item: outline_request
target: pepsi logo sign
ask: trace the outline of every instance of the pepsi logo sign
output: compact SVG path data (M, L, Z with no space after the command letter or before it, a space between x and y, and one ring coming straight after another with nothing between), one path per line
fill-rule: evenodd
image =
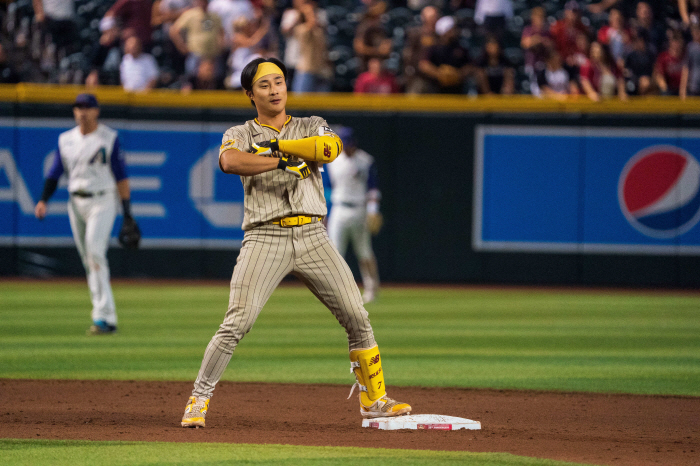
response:
M688 152L680 148L672 146L653 146L642 150L633 156L625 165L620 176L618 186L618 198L620 207L627 220L635 229L648 236L656 238L671 238L681 235L694 227L700 219L700 163Z

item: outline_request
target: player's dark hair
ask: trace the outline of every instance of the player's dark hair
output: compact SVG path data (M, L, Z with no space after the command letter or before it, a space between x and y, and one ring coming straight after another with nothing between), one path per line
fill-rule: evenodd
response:
M252 92L253 80L257 71L259 64L266 62L272 63L279 67L282 71L285 81L287 80L287 68L281 61L275 58L257 58L248 63L244 68L241 75L241 84L244 90ZM252 105L255 107L255 103L251 100Z

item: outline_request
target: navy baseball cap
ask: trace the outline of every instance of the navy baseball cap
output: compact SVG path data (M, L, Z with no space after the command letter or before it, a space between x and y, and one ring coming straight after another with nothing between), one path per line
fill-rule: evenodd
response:
M73 102L73 107L92 108L96 108L99 106L96 98L93 94L83 93L77 96L74 103Z
M354 132L352 128L343 126L342 126L337 129L336 133L340 137L342 141L344 146L353 147L355 146Z

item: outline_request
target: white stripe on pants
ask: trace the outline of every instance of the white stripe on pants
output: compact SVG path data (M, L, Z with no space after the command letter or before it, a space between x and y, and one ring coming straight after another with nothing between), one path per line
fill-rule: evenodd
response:
M209 398L227 366L238 343L251 329L260 312L274 290L289 272L300 278L319 299L333 314L346 331L350 350L371 347L376 344L371 326L357 285L349 268L329 239L325 228L320 222L299 227L285 228L272 225L262 226L246 232L238 259L232 275L229 307L223 322L207 347L192 395Z
M116 194L113 190L102 195L86 198L71 195L68 205L69 218L75 242L86 272L92 303L92 321L103 321L116 326L117 320L114 300L110 284L110 273L106 255L110 236L116 215Z

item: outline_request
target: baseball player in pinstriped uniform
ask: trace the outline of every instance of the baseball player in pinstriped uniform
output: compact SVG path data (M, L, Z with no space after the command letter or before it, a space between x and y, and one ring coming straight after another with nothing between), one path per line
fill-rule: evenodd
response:
M64 172L68 175L68 190L70 194L68 209L70 223L76 245L86 271L92 304L92 316L93 324L87 332L91 334L109 334L117 331L117 318L115 305L110 283L110 273L106 255L110 236L117 212L117 195L121 200L125 219L131 218L130 205L130 190L124 160L120 149L116 131L98 122L99 110L97 99L92 94L80 94L74 102L73 109L77 126L59 136L53 163L46 179L41 199L35 207L35 217L43 220L47 211L47 202L57 188L59 179Z
M381 227L382 218L378 208L381 194L378 188L377 172L373 157L361 149L357 148L353 130L347 127L341 127L336 131L343 142L343 150L332 165L327 166L328 178L330 182L332 207L328 220L328 234L343 257L350 241L358 261L364 289L363 299L365 304L374 300L379 288L379 277L377 263L371 245L371 235L377 233Z
M321 117L294 118L286 114L286 68L279 60L259 58L250 62L242 72L242 85L257 111L259 117L240 126L232 127L224 133L219 158L219 166L226 173L240 175L244 190L244 238L231 281L229 305L223 322L207 346L198 376L181 422L182 427L203 427L211 396L241 338L249 331L271 294L285 276L291 273L301 279L321 302L328 308L347 332L352 370L357 380L350 395L358 385L361 413L365 417L393 416L410 413L410 406L387 397L379 352L359 290L345 261L332 244L321 220L327 213L320 170L322 164L332 162L342 150L342 141Z

